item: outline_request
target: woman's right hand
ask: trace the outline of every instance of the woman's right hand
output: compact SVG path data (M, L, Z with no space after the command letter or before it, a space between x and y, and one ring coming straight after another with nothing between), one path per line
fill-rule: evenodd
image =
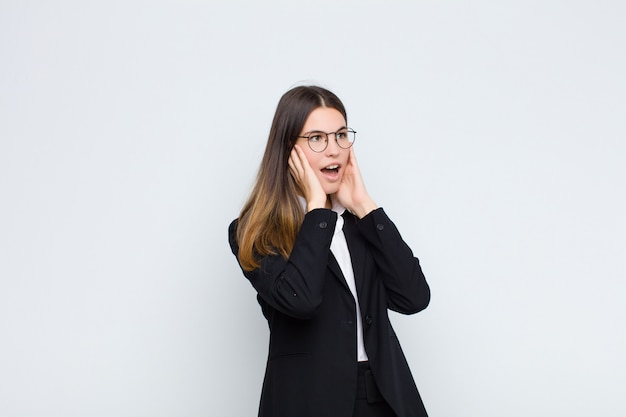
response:
M327 196L313 170L308 162L304 153L298 145L295 145L290 154L288 162L291 174L302 191L307 202L307 212L317 208L323 208L326 206Z

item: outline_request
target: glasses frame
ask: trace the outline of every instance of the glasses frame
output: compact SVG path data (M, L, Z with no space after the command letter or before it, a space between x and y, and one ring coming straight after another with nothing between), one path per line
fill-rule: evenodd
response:
M334 135L335 141L341 149L350 149L353 145L356 140L356 134L357 132L353 129L348 127L344 127L334 132L312 131L306 136L297 136L298 138L302 138L307 139L307 143L310 149L314 152L319 153L323 152L327 149L329 141L329 135ZM346 131L350 133L354 134L354 139L347 148L340 145L337 139L337 134L342 131ZM319 150L315 150L311 145L310 138L313 136L320 135L322 134L326 136L325 145L323 149Z

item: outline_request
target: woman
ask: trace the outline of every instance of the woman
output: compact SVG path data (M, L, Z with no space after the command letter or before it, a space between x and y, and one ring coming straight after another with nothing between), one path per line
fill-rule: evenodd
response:
M388 309L405 314L413 314L426 308L430 299L430 292L419 264L384 211L376 205L365 189L353 150L355 132L347 126L346 112L342 103L332 92L316 86L299 86L285 93L278 104L255 186L239 217L229 226L229 242L244 274L259 294L257 298L270 327L270 347L258 416L273 417L427 416L426 412L388 317Z

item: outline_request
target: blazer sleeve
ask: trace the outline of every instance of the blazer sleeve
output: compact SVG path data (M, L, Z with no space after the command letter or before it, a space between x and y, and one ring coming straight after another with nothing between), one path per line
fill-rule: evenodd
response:
M408 314L416 313L426 308L430 301L430 290L418 260L404 241L395 225L386 214L383 209L379 208L371 212L357 222L357 228L360 233L373 249L375 262L379 270L379 274L387 291L388 308L399 313Z
M296 238L292 251L288 259L284 259L281 255L270 255L261 259L259 268L251 271L241 270L263 300L273 308L289 316L300 319L308 319L313 317L321 304L324 285L325 271L328 263L331 243L338 215L330 209L316 209L307 213ZM235 238L237 222L235 219L229 227L229 240L233 254L237 257L239 249Z

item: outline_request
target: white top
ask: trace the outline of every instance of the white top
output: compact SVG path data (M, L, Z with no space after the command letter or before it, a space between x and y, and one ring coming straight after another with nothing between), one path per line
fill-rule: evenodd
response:
M343 230L344 220L342 216L346 209L338 201L332 200L333 205L332 209L338 216L335 229L330 248L339 265L343 275L355 301L356 309L357 341L357 361L367 361L368 357L364 345L362 319L359 304L351 258ZM301 202L306 210L306 200L300 197Z

